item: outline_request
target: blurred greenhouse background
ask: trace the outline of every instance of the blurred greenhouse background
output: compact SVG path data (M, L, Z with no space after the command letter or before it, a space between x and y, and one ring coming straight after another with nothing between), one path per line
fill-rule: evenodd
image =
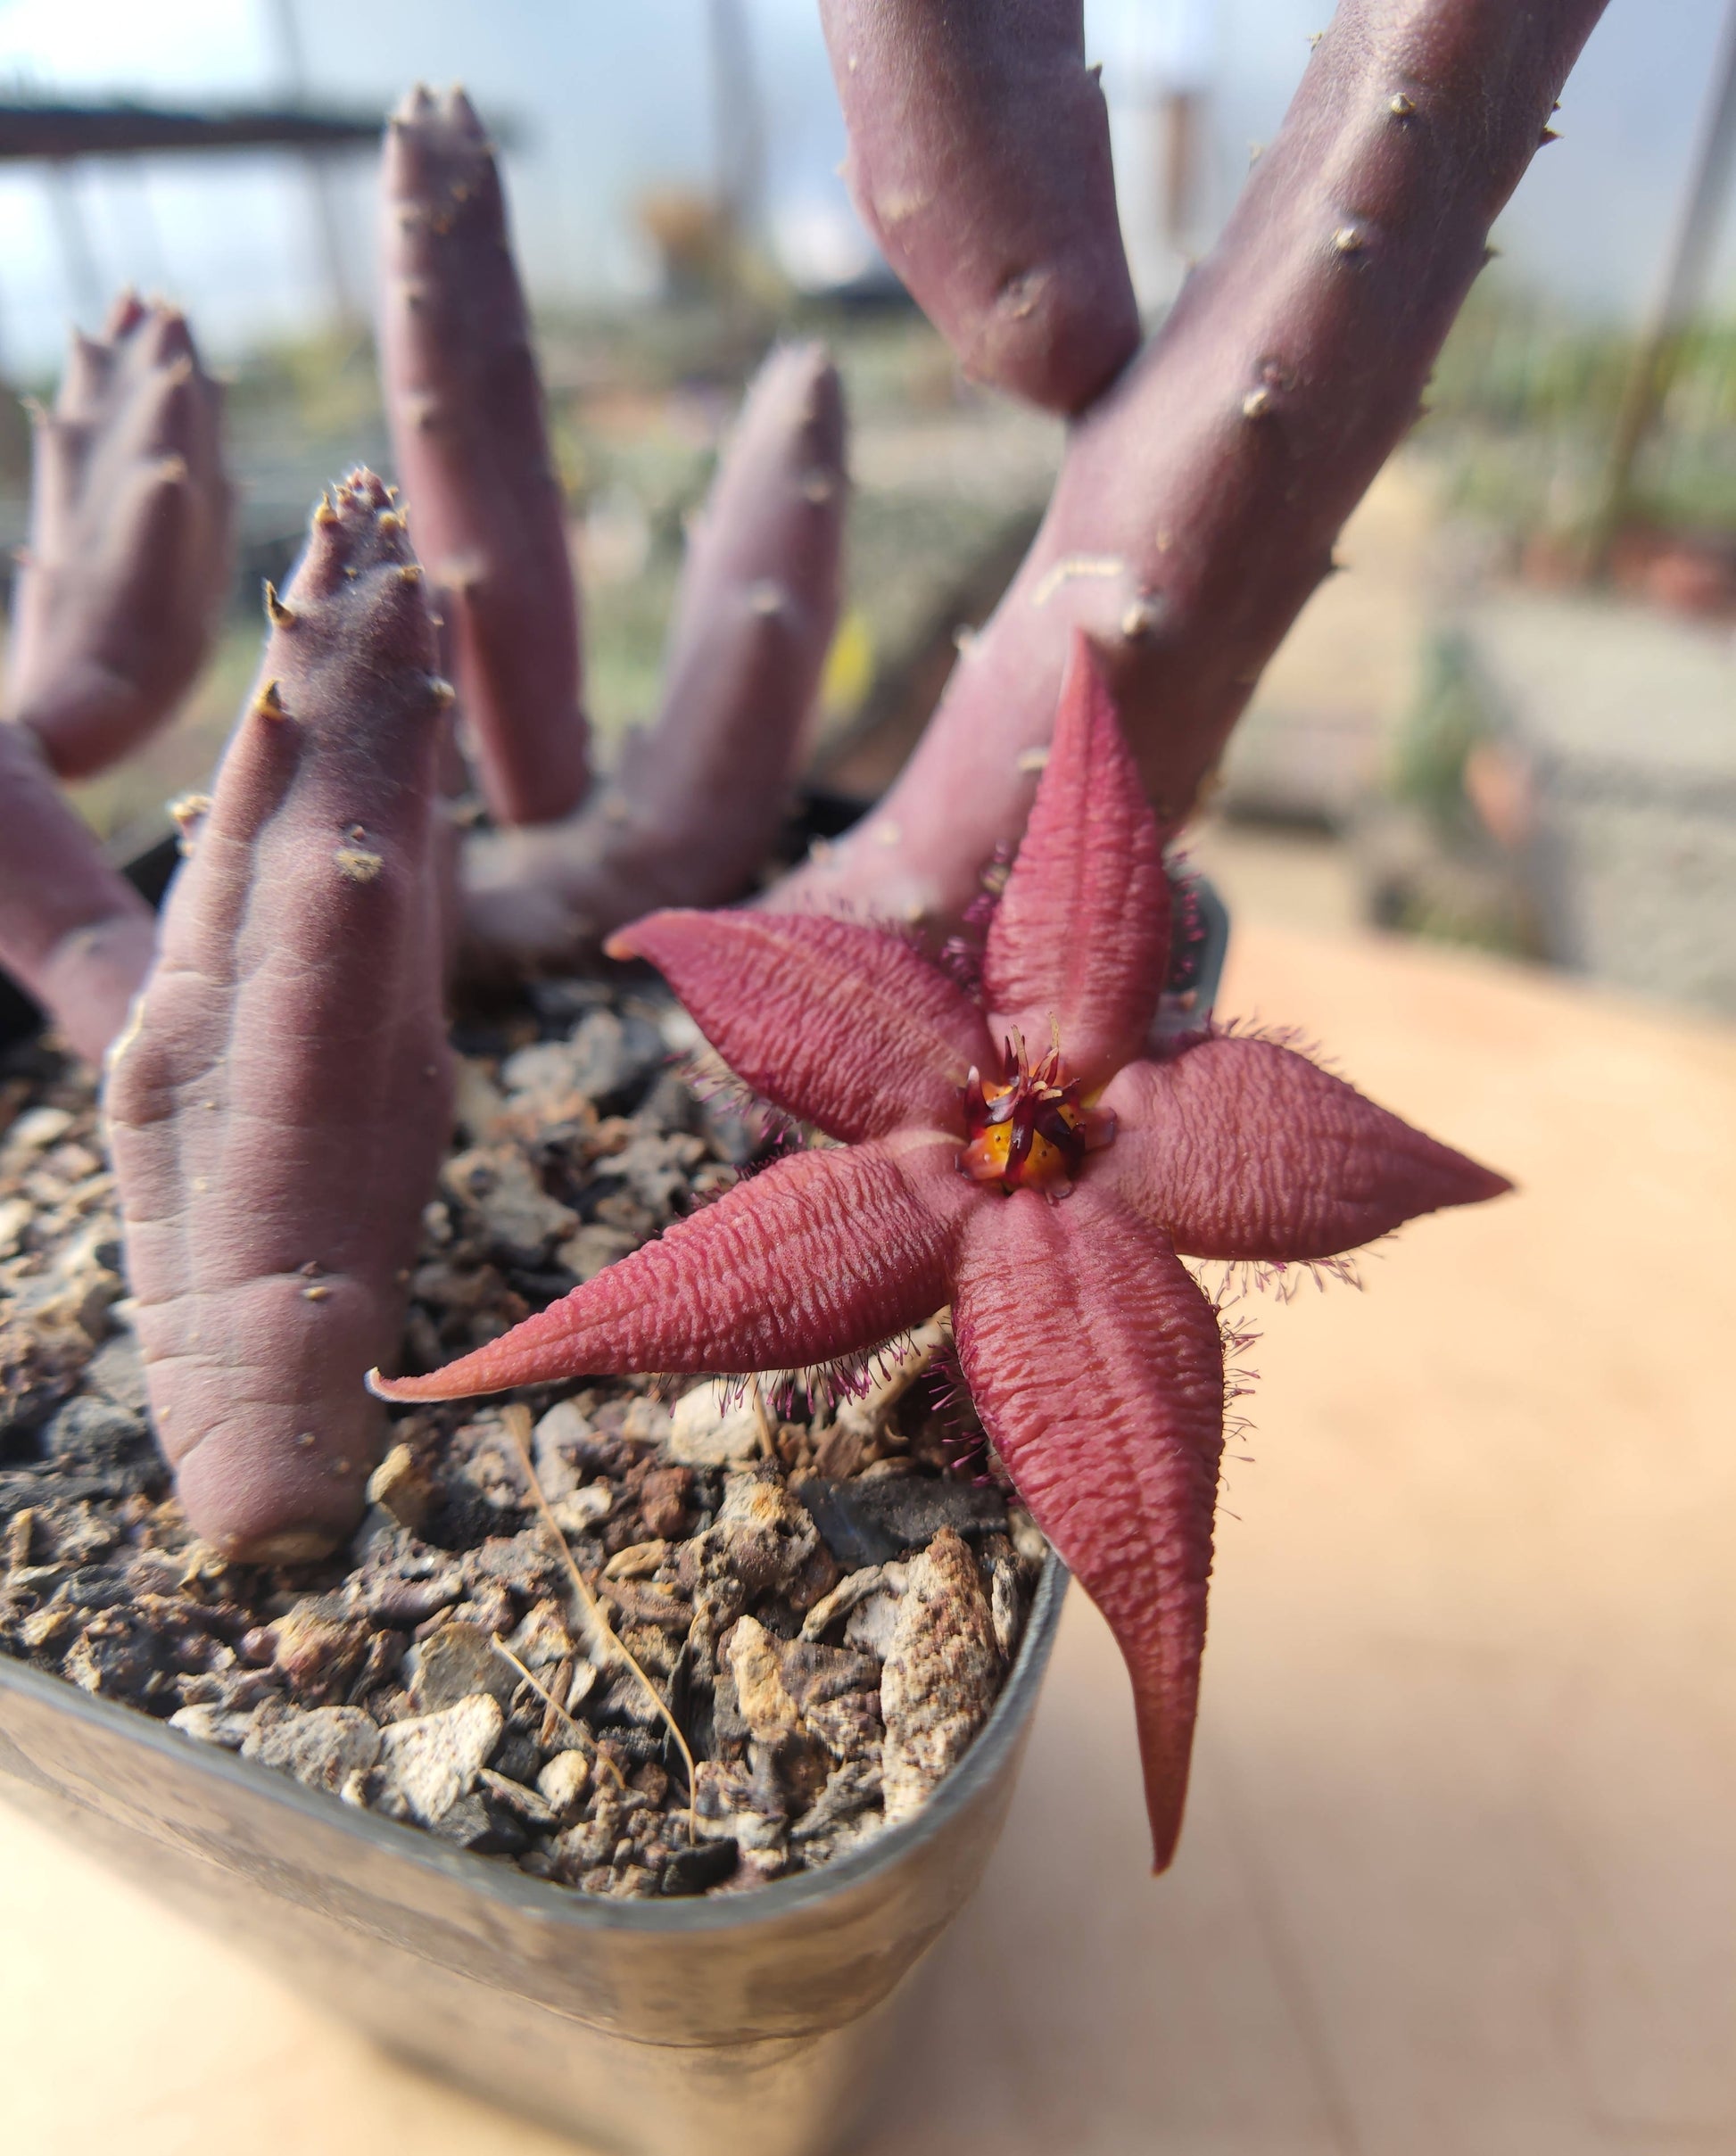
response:
M369 339L373 123L416 78L461 79L501 138L585 590L592 715L608 738L649 714L683 530L749 367L774 335L812 330L838 347L855 426L849 606L830 665L814 775L830 790L865 800L896 771L946 678L958 632L984 618L1036 526L1061 450L1059 428L970 387L879 264L835 174L844 138L811 0L647 0L629 12L505 0L165 0L155 9L15 0L0 12L0 537L21 544L28 520L29 433L19 395L51 395L69 321L93 326L120 285L172 293L229 377L230 457L244 485L242 558L230 632L187 713L137 765L83 789L82 805L123 856L158 835L164 801L208 769L254 664L259 578L282 574L318 486L354 459L388 460ZM1497 231L1501 248L1443 356L1427 416L1344 533L1343 564L1277 657L1236 739L1195 847L1242 913L1442 936L1586 971L1637 991L1736 1013L1736 258L1727 150L1715 126L1736 12L1723 0L1615 0L1567 92L1559 128ZM1091 0L1087 19L1113 116L1125 228L1144 303L1155 321L1280 117L1330 0ZM78 113L121 105L213 119L323 113L356 136L317 158L282 147L80 155ZM1664 344L1629 473L1612 492L1612 466L1698 171L1704 180L1685 313ZM54 157L27 153L46 107L66 113Z

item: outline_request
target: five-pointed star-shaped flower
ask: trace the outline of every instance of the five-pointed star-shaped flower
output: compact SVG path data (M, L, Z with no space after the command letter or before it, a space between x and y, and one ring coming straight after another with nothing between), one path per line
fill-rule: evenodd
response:
M761 1095L837 1141L780 1161L500 1338L429 1375L373 1383L390 1400L447 1399L575 1375L636 1370L745 1373L814 1365L887 1340L951 1302L958 1353L980 1419L1019 1494L1112 1626L1132 1676L1155 1862L1165 1867L1178 1835L1195 1712L1224 1417L1225 1363L1216 1313L1180 1258L1277 1262L1320 1260L1383 1235L1416 1214L1497 1195L1508 1183L1380 1109L1301 1054L1267 1040L1213 1034L1167 1053L1147 1047L1170 946L1170 896L1158 831L1095 658L1079 644L1024 838L987 931L981 1004L895 934L822 917L665 911L635 925L611 947L657 963L733 1072Z

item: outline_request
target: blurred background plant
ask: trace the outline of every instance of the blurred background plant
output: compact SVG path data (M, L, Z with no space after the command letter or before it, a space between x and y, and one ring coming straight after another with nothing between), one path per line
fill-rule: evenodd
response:
M1633 321L1578 307L1514 277L1498 264L1468 302L1437 369L1430 422L1416 446L1438 474L1443 510L1479 520L1500 540L1508 569L1539 581L1568 581L1599 505L1613 437L1636 354L1638 334ZM1633 475L1614 568L1618 586L1646 591L1646 571L1669 541L1698 541L1712 555L1736 549L1736 321L1707 314L1691 322L1681 337L1679 357ZM1732 604L1732 593L1707 587L1707 611Z

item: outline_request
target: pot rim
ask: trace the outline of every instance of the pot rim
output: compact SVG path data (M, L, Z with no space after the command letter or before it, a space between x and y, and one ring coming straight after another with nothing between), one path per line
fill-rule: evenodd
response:
M394 1855L514 1906L525 1914L584 1932L648 1934L719 1932L779 1921L891 1870L971 1804L1017 1745L1044 1675L1071 1574L1053 1549L1045 1558L1012 1668L980 1732L929 1801L911 1818L884 1830L865 1847L819 1870L766 1883L740 1896L626 1899L591 1896L527 1875L506 1859L478 1855L442 1842L434 1830L390 1820L300 1784L290 1776L181 1734L144 1711L98 1697L8 1656L0 1654L0 1690L11 1687L47 1707L156 1750L165 1757L391 1851Z

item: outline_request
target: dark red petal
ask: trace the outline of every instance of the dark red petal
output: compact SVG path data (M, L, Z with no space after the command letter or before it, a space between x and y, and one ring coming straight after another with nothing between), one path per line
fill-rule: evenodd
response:
M382 1397L397 1400L449 1400L583 1375L644 1371L741 1373L809 1366L871 1344L924 1320L949 1300L949 1259L960 1214L971 1205L973 1188L955 1172L956 1141L927 1136L800 1152L774 1164L499 1339L426 1376L369 1382Z
M962 1130L960 1093L971 1065L988 1065L992 1051L980 1011L946 975L901 939L881 929L813 916L669 911L649 915L610 941L611 954L643 956L657 966L732 1071L764 1098L834 1136L848 1140L876 1136L905 1125Z
M988 933L984 963L985 995L996 1042L1013 1026L1023 1031L1034 1060L1046 1050L1054 1021L1069 1075L1092 1089L1140 1050L1155 1009L1170 951L1170 897L1157 830L1095 651L1082 635L1075 640L1049 754L1021 844Z
M961 1359L980 1417L1026 1504L1110 1623L1128 1664L1135 1695L1156 1871L1171 1861L1181 1822L1196 1706L1223 1421L1223 1357L1214 1312L1165 1239L1137 1219L1111 1194L1086 1184L1059 1203L1026 1191L973 1208L964 1223L953 1315Z
M1136 1062L1119 1073L1103 1098L1120 1119L1116 1142L1094 1161L1092 1172L1190 1256L1236 1260L1305 1261L1331 1256L1374 1240L1423 1212L1492 1199L1512 1187L1507 1179L1416 1129L1297 1053L1257 1038L1210 1039L1164 1063Z

